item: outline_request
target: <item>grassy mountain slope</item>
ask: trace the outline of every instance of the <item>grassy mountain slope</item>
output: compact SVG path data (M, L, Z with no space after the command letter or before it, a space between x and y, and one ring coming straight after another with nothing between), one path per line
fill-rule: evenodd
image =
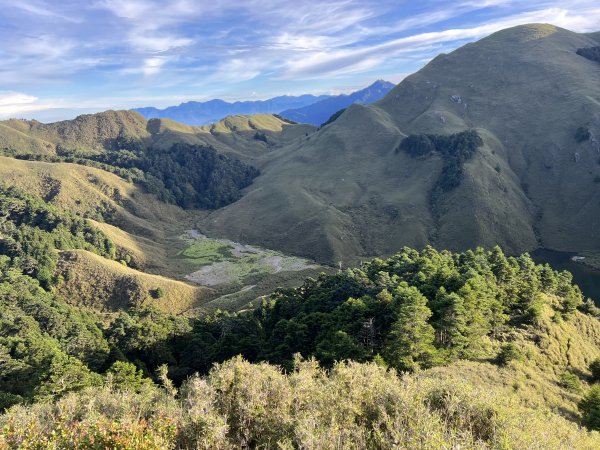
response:
M56 148L55 144L43 140L29 135L20 129L19 125L25 125L14 121L0 123L0 148L15 149L28 149L28 151L34 154L50 154L54 153Z
M522 403L533 408L548 408L572 419L578 417L577 404L581 396L581 391L566 388L561 381L565 373L573 373L585 379L589 376L589 364L600 356L600 326L597 318L578 313L570 320L558 323L552 320L553 314L546 308L537 326L515 332L511 335L517 346L526 356L524 361L515 361L504 367L485 361L459 361L448 366L431 369L429 375L442 378L462 379L482 388L496 389L501 388L516 394Z
M112 147L116 137L120 135L142 139L148 138L149 134L146 130L146 121L140 114L124 111L108 111L98 114L82 115L73 120L64 121L48 124L44 124L36 121L12 120L1 122L1 124L27 135L39 141L53 143L55 151L58 144L66 148L86 151L97 152L103 149ZM6 147L15 149L20 152L31 152L27 146L16 146L6 145Z
M66 299L74 301L75 305L90 308L99 311L115 311L147 305L152 305L165 312L172 314L180 314L199 307L214 296L211 289L167 278L162 276L149 274L129 268L118 262L108 260L92 253L81 250L61 253L58 269L65 281L59 285L57 292Z
M63 272L68 270L72 277L63 277L66 283L58 289L72 303L105 310L126 309L132 306L127 296L136 297L135 305L146 299L171 313L189 311L197 314L218 308L236 310L278 287L290 285L305 277L320 271L319 267L288 267L285 256L274 252L262 252L256 255L256 261L234 260L227 262L230 272L243 274L214 289L204 289L201 280L191 284L185 280L187 276L212 264L213 258L225 260L229 252L228 247L210 240L204 249L194 249L192 256L186 256L193 244L182 236L206 213L202 211L185 211L179 207L162 202L139 186L106 171L77 164L19 160L0 156L0 175L3 185L16 187L41 198L58 208L87 218L94 227L104 233L115 245L120 259L124 259L133 270L118 263L89 254L61 261ZM151 300L151 292L161 287L165 298ZM213 253L212 247L225 250L225 254ZM273 266L281 259L282 267ZM276 259L267 263L268 257Z
M594 136L600 135L600 72L595 63L575 54L578 48L596 45L594 38L548 25L526 25L502 31L433 60L423 69L403 81L381 101L371 105L352 105L336 120L301 142L296 142L274 155L241 201L211 215L204 226L206 230L275 247L328 261L354 261L367 255L388 253L405 245L421 246L428 242L444 248L460 249L479 244L488 246L498 243L513 253L542 246L559 250L591 251L600 249L598 214L600 184L593 182L600 173L596 144L591 141L577 142L574 136L579 127L588 127ZM434 208L430 197L444 164L437 154L415 159L395 149L407 135L427 133L447 135L475 128L485 143L465 165L460 185L441 196Z
M78 213L87 217L108 220L124 229L154 238L162 236L161 225L168 225L170 221L182 220L187 214L179 208L159 201L155 196L145 193L139 187L103 170L72 164L23 161L0 156L0 174L5 185L15 186L39 196L65 210Z
M151 119L147 121L138 113L131 111L108 111L101 113L80 116L73 120L44 124L36 121L16 120L0 121L0 147L9 155L31 154L54 155L70 151L75 151L80 154L96 154L115 149L119 138L125 138L139 142L146 147L167 148L176 143L183 143L213 147L219 152L239 158L246 162L259 162L260 158L282 145L286 144L314 130L313 126L297 124L269 114L260 114L253 116L229 116L214 124L203 126L190 126L167 119Z
M178 123L168 119L151 119L148 123L148 128L152 134L152 143L160 147L167 147L176 142L184 142L189 144L206 145L214 147L219 152L233 156L260 168L263 159L275 150L315 130L311 125L295 124L273 115L267 114L258 114L251 116L230 116L214 124L203 126L190 126Z

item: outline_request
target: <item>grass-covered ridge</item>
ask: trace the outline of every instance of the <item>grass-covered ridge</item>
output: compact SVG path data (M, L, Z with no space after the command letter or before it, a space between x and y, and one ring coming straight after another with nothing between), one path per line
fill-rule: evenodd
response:
M225 237L277 249L334 264L353 264L374 256L393 254L405 245L419 249L428 244L460 251L479 246L492 247L497 244L512 254L535 250L540 244L549 249L591 253L600 250L600 234L595 232L600 202L598 154L600 79L598 64L576 54L577 49L598 46L597 36L580 34L546 24L530 24L503 30L430 61L423 69L405 78L387 96L372 105L351 105L337 120L273 155L241 200L216 212L201 228L208 233L224 233ZM451 136L465 130L477 130L484 143L463 165L447 165L440 151L428 158L412 158L404 152L393 152L407 136ZM580 127L586 127L595 138L577 142L572 135ZM433 205L430 193L438 187L448 187ZM438 183L442 172L447 183Z
M257 169L232 157L217 153L212 147L177 143L166 149L159 147L145 148L141 141L120 136L115 141L115 148L96 154L92 154L59 148L56 155L18 153L5 150L3 155L25 160L72 163L98 168L115 174L127 180L135 182L144 187L149 193L156 194L161 201L175 204L186 209L197 208L220 208L241 198L241 190L249 185L259 173Z

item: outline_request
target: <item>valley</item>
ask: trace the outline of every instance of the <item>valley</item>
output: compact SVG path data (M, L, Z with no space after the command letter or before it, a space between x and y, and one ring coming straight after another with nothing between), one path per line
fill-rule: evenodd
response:
M494 33L439 56L395 86L379 81L357 96L278 97L278 105L291 105L286 114L230 115L215 122L193 126L166 118L148 118L133 110L99 112L48 125L35 120L0 120L0 448L228 449L228 448L600 449L600 66L596 49L600 46L599 33L579 33L548 24L526 24ZM191 113L196 108L274 108L259 102L183 104L169 111L189 123L205 123ZM165 112L143 109L147 116Z

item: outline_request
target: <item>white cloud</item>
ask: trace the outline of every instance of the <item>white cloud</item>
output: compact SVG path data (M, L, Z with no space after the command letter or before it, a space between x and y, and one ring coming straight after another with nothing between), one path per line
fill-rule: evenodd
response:
M144 60L144 65L141 71L147 76L153 75L159 72L162 66L167 62L166 58L160 57L151 57L153 58L148 58Z
M325 90L342 85L359 85L366 79L414 70L441 51L449 51L468 41L475 40L500 29L529 22L547 22L579 32L600 30L600 6L596 0L529 0L459 0L451 2L423 0L419 3L394 0L287 0L174 0L170 2L155 0L95 0L88 2L37 0L0 0L0 61L0 86L14 91L35 92L42 97L68 97L80 95L80 101L101 102L110 95L142 97L149 92L171 96L197 91L204 96L244 96L255 90L263 94L289 88L297 92L302 89ZM39 99L11 106L16 111L44 105Z
M55 107L55 105L48 103L40 103L37 97L23 93L10 91L0 91L0 116L9 117L13 117L20 114L29 112L42 110Z
M61 21L65 21L73 23L80 23L82 19L58 13L50 6L41 1L21 0L16 2L14 1L8 1L0 0L0 5L4 5L19 9L30 14L54 19L60 19Z
M456 42L455 47L465 40L474 40L506 28L528 23L542 22L551 23L558 26L583 31L590 31L598 27L598 19L600 19L600 8L593 8L574 14L563 8L549 8L541 10L514 15L477 26L468 28L449 29L435 32L421 33L397 39L393 39L374 45L334 49L330 51L319 51L308 56L304 55L291 59L286 63L285 68L280 77L284 79L308 78L335 75L341 72L358 72L375 67L385 60L405 54L428 51L441 45L451 45Z

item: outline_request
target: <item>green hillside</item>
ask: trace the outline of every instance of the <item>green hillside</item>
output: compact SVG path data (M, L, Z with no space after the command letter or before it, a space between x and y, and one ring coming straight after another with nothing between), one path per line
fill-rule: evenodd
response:
M595 449L600 443L600 435L580 427L598 428L594 381L600 378L600 309L584 302L578 289L571 285L569 274L534 265L527 255L507 259L499 249L454 254L427 249L420 253L408 248L388 260L373 260L360 268L305 281L300 288L275 292L259 309L234 315L220 313L191 320L166 314L145 305L102 320L98 315L79 311L35 287L35 281L14 271L0 279L0 288L5 302L0 347L6 362L0 370L1 406L12 406L0 418L0 444L8 448L41 445L64 447L179 448L283 447L344 448L436 448L445 447L488 448ZM258 361L282 362L283 368ZM302 360L295 352L318 359ZM250 362L231 356L242 353Z
M535 263L526 251L541 248L583 255L588 266L598 265L600 251L600 65L596 59L600 34L578 34L546 24L510 28L436 58L374 105L352 105L318 129L271 115L232 116L210 126L192 127L164 119L147 120L132 111L109 111L51 124L20 120L0 121L0 448L226 449L231 448L600 449L600 307L582 294L570 273Z
M0 121L0 149L9 154L44 154L49 155L96 154L111 150L119 149L123 142L132 141L144 147L168 148L176 143L180 143L215 148L219 153L232 156L249 163L259 163L261 158L280 146L311 132L316 128L309 125L294 123L270 114L261 114L253 116L230 116L214 124L205 126L190 126L178 123L168 119L151 119L147 121L138 113L131 111L107 111L102 113L83 115L73 120L44 124L36 121L16 120Z
M600 170L597 138L600 134L600 73L597 63L577 54L577 49L597 46L595 35L578 34L549 25L525 25L505 30L436 58L418 72L406 78L382 100L369 106L352 105L336 121L273 155L242 200L211 215L203 225L208 232L277 248L326 261L352 263L370 255L388 254L406 245L421 247L430 242L440 248L464 249L477 245L498 245L514 253L541 247L574 252L598 252L600 248L599 222ZM418 157L395 151L407 135L448 135L475 129L484 143L465 164L459 185L440 196L433 208L431 197L445 164L439 151ZM576 137L579 127L589 131L583 140Z

